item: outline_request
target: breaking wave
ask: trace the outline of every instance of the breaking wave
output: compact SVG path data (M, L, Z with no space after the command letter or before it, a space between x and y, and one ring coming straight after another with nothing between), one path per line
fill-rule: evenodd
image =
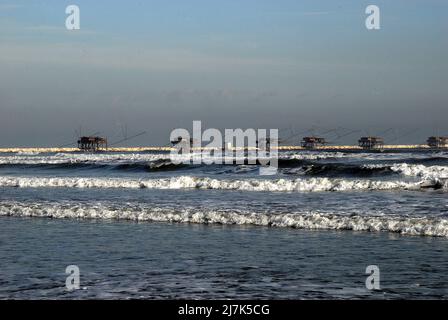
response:
M413 165L404 163L402 164L398 164L391 166L391 170L395 171L407 176L412 176L421 177L427 179L435 179L437 178L444 179L448 178L448 166L435 166Z
M298 174L314 176L325 176L334 177L338 176L359 177L384 176L390 175L395 173L389 166L385 166L371 167L362 165L354 164L332 163L303 163L299 166L289 168L280 162L279 166L285 170L281 171L286 174Z
M110 155L100 156L78 155L72 158L67 158L65 154L48 157L0 157L0 167L30 168L45 169L105 169L127 171L154 171L173 170L186 167L186 165L173 163L169 158L169 156L160 154L158 155Z
M169 159L169 153L153 154L134 153L114 154L106 154L62 153L51 155L39 155L35 156L31 155L20 156L16 155L0 156L0 165L39 165L72 164L109 164L132 163L136 163L149 162L162 159Z
M388 166L386 166L379 164L363 165L368 170L378 170L387 169L394 172L407 176L416 177L420 177L427 180L442 179L448 179L448 166L437 166L439 165L431 166L427 166L419 164L398 163Z
M168 208L146 207L142 205L130 204L126 206L97 204L61 203L38 203L2 202L0 206L0 215L5 216L30 217L89 219L107 219L144 221L209 224L266 226L273 227L285 227L318 230L343 230L381 232L392 232L407 235L448 237L448 219L443 217L429 217L419 216L415 217L388 215L335 214L314 212L277 213L273 214L233 210L219 210L196 208Z
M174 155L172 158L169 153L156 154L71 154L62 153L62 154L40 156L8 156L0 157L0 167L8 168L11 167L15 168L58 169L105 169L129 171L155 171L174 170L188 168L195 168L199 166L204 166L211 167L201 163L205 162L210 163L222 163L225 165L224 157L220 156L201 155L197 153L186 155ZM253 164L259 163L256 158L250 158L246 156L233 158L235 165Z
M295 173L321 176L362 176L385 175L393 173L398 173L410 176L430 176L434 179L439 173L441 178L446 178L448 174L448 158L441 157L418 159L408 159L403 161L372 164L363 164L337 161L327 162L332 159L365 157L367 154L348 154L337 152L329 152L315 153L306 151L302 153L279 153L278 165L286 173ZM171 170L188 167L196 167L188 164L177 164L171 161L169 153L148 154L142 153L108 154L59 153L52 155L9 155L0 157L0 167L36 168L51 169L102 169L144 171ZM179 156L175 160L191 160L200 155L198 154ZM223 160L223 157L205 157L206 160ZM244 164L248 164L248 157L238 158ZM442 165L435 165L429 166L430 161L439 161ZM416 163L416 161L424 161L425 165ZM318 160L327 160L322 162Z
M180 176L168 178L150 179L110 178L64 177L24 177L4 176L0 178L0 187L37 188L53 187L76 188L123 188L140 189L144 188L153 189L203 189L226 190L249 191L284 192L311 192L334 191L375 190L416 190L424 188L444 189L448 188L447 180L424 180L415 182L401 181L389 181L362 179L339 179L319 178L277 179L217 179L206 177L184 176Z

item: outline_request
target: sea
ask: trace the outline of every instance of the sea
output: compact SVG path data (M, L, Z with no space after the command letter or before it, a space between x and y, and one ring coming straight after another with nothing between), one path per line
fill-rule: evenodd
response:
M194 164L173 162L168 152L144 152L54 153L32 152L0 153L0 299L448 299L448 152L441 150L330 151L280 151L277 172L272 175L261 175L258 164ZM69 265L79 269L79 285L75 288L67 286Z

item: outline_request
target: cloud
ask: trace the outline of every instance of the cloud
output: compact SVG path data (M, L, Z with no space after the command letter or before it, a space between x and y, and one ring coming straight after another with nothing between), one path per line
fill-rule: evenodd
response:
M24 5L14 4L0 4L0 11L12 10L22 8L23 6Z
M274 12L270 12L271 15L284 16L292 17L295 16L309 16L326 15L332 13L329 11L278 11Z
M57 44L13 44L0 43L0 62L5 63L23 63L39 65L64 65L93 67L117 69L168 71L225 72L229 71L268 70L282 68L286 70L297 65L295 63L283 60L249 57L239 57L211 55L180 49L159 49L135 47L130 44L123 44L119 46L95 46L69 42ZM67 38L73 34L67 31Z
M325 11L311 11L309 12L301 12L300 15L308 16L321 15L326 15L330 13L331 12Z
M88 30L84 28L82 28L79 30L67 30L65 26L63 25L59 26L49 25L38 25L34 26L30 26L24 27L21 29L27 31L31 32L48 33L56 33L65 34L69 32L73 35L89 35L98 34L98 32L92 30Z
M58 32L67 30L63 27L65 26L55 26L41 25L39 26L28 26L23 28L23 30L31 31L48 32Z

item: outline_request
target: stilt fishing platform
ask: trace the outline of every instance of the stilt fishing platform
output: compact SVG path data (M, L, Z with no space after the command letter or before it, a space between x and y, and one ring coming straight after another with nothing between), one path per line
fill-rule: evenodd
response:
M82 151L88 152L107 151L108 148L107 139L102 137L94 136L83 136L85 137L80 137L78 141L77 140L78 145L78 149Z

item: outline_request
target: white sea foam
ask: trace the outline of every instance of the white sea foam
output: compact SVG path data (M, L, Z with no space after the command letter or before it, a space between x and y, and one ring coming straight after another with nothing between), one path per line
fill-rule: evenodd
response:
M75 163L112 164L143 162L147 162L164 159L169 159L169 154L140 154L136 153L116 154L87 154L81 153L77 154L73 153L60 153L52 155L38 155L34 156L28 155L21 156L17 155L0 156L0 164L23 164L27 165L40 164L58 164Z
M174 160L180 163L191 163L196 159L198 163L205 162L224 163L226 155L234 160L244 162L244 160L250 160L256 163L257 157L234 156L233 154L224 154L220 156L215 156L205 153L178 154L180 155L166 153L152 154L134 153L108 154L104 153L100 154L94 153L60 153L52 155L10 155L0 156L0 165L46 165L69 164L88 164L113 165L139 163L149 163L160 160Z
M432 166L427 166L419 164L397 163L391 165L377 164L372 164L362 166L368 168L388 168L393 171L405 176L420 177L426 180L444 179L448 179L448 167L436 165Z
M29 153L20 153L0 155L0 164L12 164L10 165L21 164L29 165L38 164L62 164L71 163L114 164L144 162L149 162L159 160L166 160L170 159L170 153L130 153L59 153L55 154ZM402 153L396 154L394 153L388 154L350 153L319 151L287 151L278 153L279 159L302 160L314 160L337 159L349 158L371 160L395 160L399 161L407 158L424 159L429 156L426 154L414 154ZM182 155L176 156L177 160L187 160L200 157L200 153L194 153L192 154ZM210 157L207 153L203 153L202 158L213 160L223 159L223 156L217 157ZM446 154L437 154L438 157L444 157ZM240 161L248 157L239 157Z
M336 158L347 158L354 157L358 154L351 154L339 152L327 152L321 151L317 152L309 151L301 151L299 152L289 152L279 153L279 158L281 159L304 160L316 160Z
M202 208L168 208L146 207L142 205L131 204L127 206L96 203L87 205L78 203L33 203L11 202L0 202L0 215L7 216L32 217L63 218L117 219L122 220L170 222L207 224L248 225L279 227L287 227L305 229L368 231L375 232L391 232L411 235L448 237L448 219L444 217L428 217L418 216L414 217L390 215L334 214L315 212L300 212L271 214L237 210L218 210Z
M400 164L396 164L391 166L391 170L395 171L407 176L412 176L421 177L427 179L434 179L439 178L444 179L448 178L448 166L428 166L412 164L402 163Z
M114 164L150 162L160 160L171 160L170 153L149 154L139 153L122 153L116 154L110 153L58 153L53 155L24 153L25 154L9 154L0 156L0 165L35 165L74 164L78 163L91 164ZM304 152L300 153L279 153L279 159L315 160L331 158L338 158L347 157L349 156L339 152L332 153L330 152L323 152L319 153L311 152ZM199 157L203 160L211 160L224 162L224 155L213 157L205 153L201 156L200 152L186 155L175 155L172 157L179 161L192 160ZM228 155L234 159L243 161L249 159L246 157ZM255 161L257 158L250 158Z
M292 151L280 152L279 155L280 158L290 159L307 160L312 160L348 158L364 160L379 160L402 161L408 159L427 159L430 157L435 157L444 158L448 159L448 153L443 151L436 153L429 154L427 153L414 153L410 152L390 153L366 153L331 151L324 151L320 150L318 151Z
M308 192L331 191L370 190L415 190L424 187L431 187L435 183L431 181L405 182L407 181L389 181L362 179L341 179L319 178L275 179L215 179L207 177L181 176L168 178L150 179L112 178L70 177L26 177L4 176L0 178L0 187L39 188L53 187L76 188L131 188L135 189L139 188L158 189L204 189L227 190L250 191L287 192ZM437 187L447 188L447 184L445 181L443 185Z

